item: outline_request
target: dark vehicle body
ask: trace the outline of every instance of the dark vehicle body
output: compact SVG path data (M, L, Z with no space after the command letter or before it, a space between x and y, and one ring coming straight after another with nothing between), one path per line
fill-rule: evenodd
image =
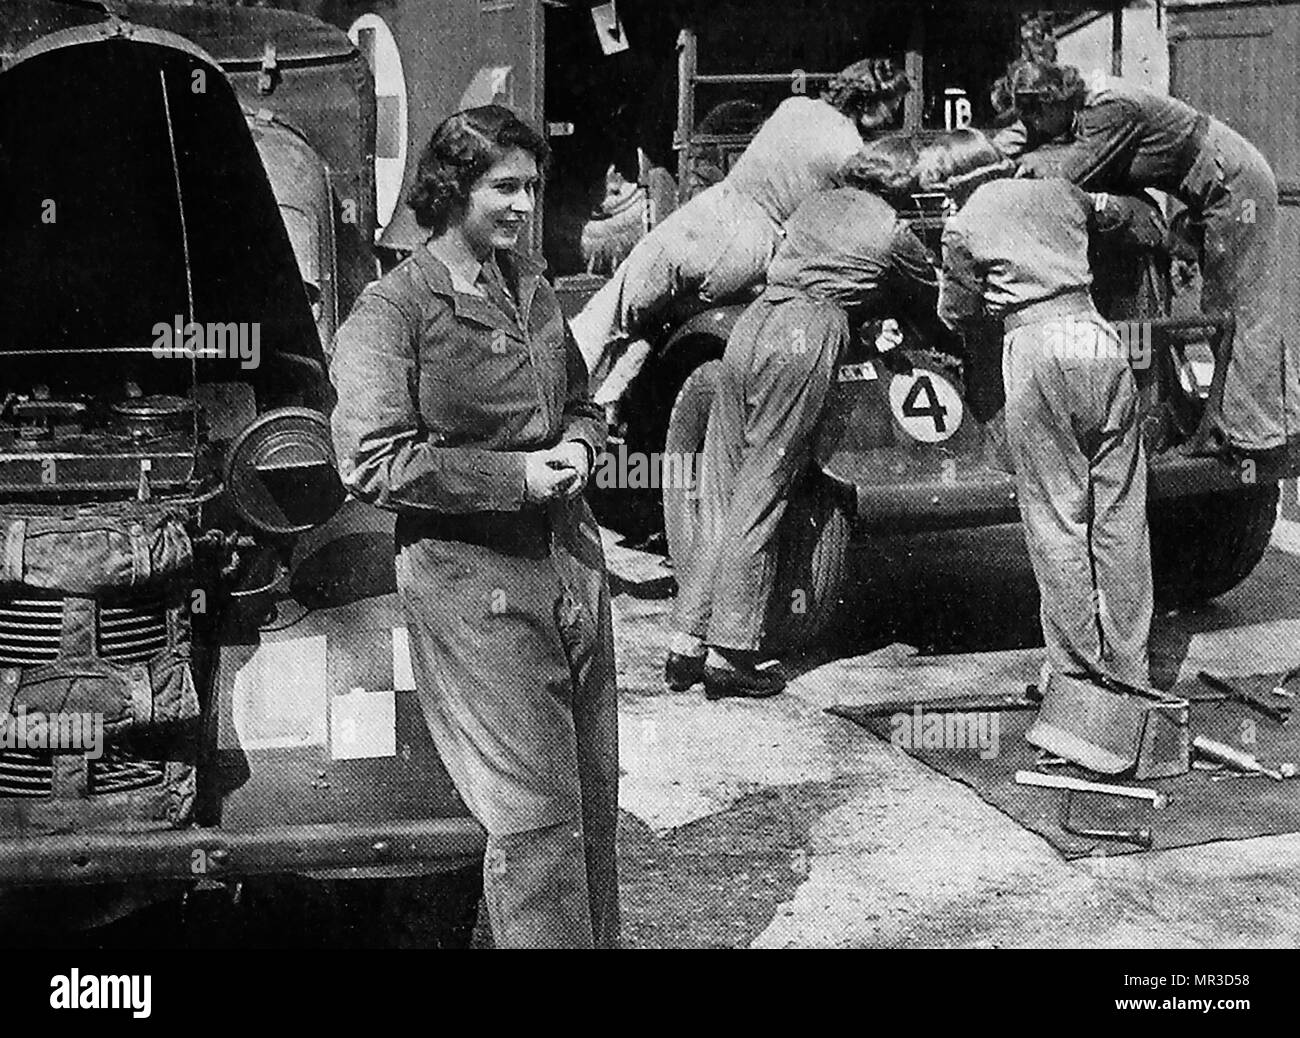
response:
M391 517L342 497L326 420L332 401L325 356L332 333L362 285L374 277L373 92L362 57L340 31L301 15L130 3L112 5L129 21L91 5L23 1L0 12L0 181L5 231L0 242L0 352L5 358L0 415L0 512L89 522L160 507L181 516L193 559L166 578L120 595L0 586L0 667L27 678L68 661L72 605L94 618L94 648L81 647L97 673L149 667L164 644L186 654L202 712L183 726L138 725L109 741L103 760L29 749L0 749L0 909L47 895L73 915L70 886L101 894L72 925L105 919L164 894L287 874L337 879L415 877L477 866L485 838L454 792L418 711L393 576ZM158 328L180 322L259 329L261 355L159 356ZM190 768L192 786L172 781ZM41 480L57 464L57 483Z

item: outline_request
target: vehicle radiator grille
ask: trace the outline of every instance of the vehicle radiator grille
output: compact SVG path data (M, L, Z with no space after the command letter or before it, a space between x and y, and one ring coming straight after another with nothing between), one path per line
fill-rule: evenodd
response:
M165 777L164 762L146 760L119 749L108 749L102 758L88 761L88 795L101 796L148 788L162 783ZM0 751L0 799L50 797L53 791L53 769L51 753L16 749Z
M53 770L50 753L44 752L16 749L0 751L0 798L37 798L50 796L52 792Z
M0 666L32 666L52 660L57 656L61 639L63 604L61 599L12 599L0 601Z
M100 760L89 761L89 794L93 796L131 791L157 785L163 781L165 773L163 762L144 760L119 749L108 749Z
M144 662L168 648L167 601L162 593L101 602L97 612L97 646L100 657L117 662ZM0 599L0 666L31 667L56 659L62 639L63 603L61 598ZM166 775L163 762L143 759L119 749L109 749L102 758L87 761L88 794L92 796L126 792L160 784ZM50 752L14 749L0 751L0 798L39 798L53 795L53 767Z
M101 658L122 662L141 662L150 659L168 647L166 599L159 595L100 604L97 625L98 650ZM0 599L0 666L32 666L52 661L58 655L62 631L63 603L61 599Z
M138 662L148 660L167 648L168 640L166 602L162 594L148 598L142 597L118 604L100 604L98 624L98 644L100 656L105 659L126 662Z

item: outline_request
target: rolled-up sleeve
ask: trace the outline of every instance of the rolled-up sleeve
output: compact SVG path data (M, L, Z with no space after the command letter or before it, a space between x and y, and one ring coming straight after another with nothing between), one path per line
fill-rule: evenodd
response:
M433 442L418 407L418 321L394 301L374 292L365 292L337 334L330 372L339 398L331 419L343 482L355 496L382 508L398 512L430 513L520 509L525 501L525 452L439 446Z
M1088 209L1090 231L1106 236L1118 246L1154 251L1167 248L1168 226L1160 209L1150 197L1106 194L1092 194Z
M944 324L957 331L983 317L984 276L957 221L953 219L945 226L942 239L943 265L940 277L938 313Z

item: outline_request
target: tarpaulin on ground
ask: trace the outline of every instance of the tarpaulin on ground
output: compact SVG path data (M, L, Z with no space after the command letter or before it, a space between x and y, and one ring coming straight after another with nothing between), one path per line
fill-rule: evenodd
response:
M1038 768L1043 772L1111 784L1124 784L1160 790L1168 795L1168 806L1156 811L1144 802L1103 795L1074 793L1070 817L1072 827L1095 829L1152 829L1155 850L1300 831L1300 777L1280 782L1260 776L1211 780L1212 772L1196 770L1174 778L1141 781L1097 775L1073 766ZM1067 858L1134 853L1144 849L1131 843L1077 837L1063 831L1058 820L1061 791L1018 785L1013 780L1017 770L1034 770L1040 752L1023 739L1036 710L997 712L996 754L982 753L977 746L944 748L902 747L908 753L935 770L972 788L980 797L1022 825L1045 838ZM1267 767L1283 762L1300 762L1300 726L1281 725L1235 702L1193 702L1190 715L1190 736L1203 735L1255 755ZM898 745L902 724L887 717L864 718L860 707L831 707L831 711ZM1261 694L1273 688L1282 675L1274 673L1232 679L1234 684ZM1182 681L1169 690L1174 696L1205 696L1212 691L1196 679ZM923 712L939 700L917 704Z

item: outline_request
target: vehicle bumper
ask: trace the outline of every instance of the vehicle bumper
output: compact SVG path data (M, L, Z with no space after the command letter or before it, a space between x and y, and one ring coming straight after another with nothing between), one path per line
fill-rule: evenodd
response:
M470 817L352 824L293 825L237 833L206 827L143 833L99 833L18 838L0 841L0 884L22 886L117 883L145 880L224 881L259 875L326 873L363 876L396 869L411 874L444 872L472 865L481 860L485 844L484 830Z
M972 528L1020 521L1014 476L974 458L903 452L887 449L831 458L821 466L825 475L856 499L855 535L861 536ZM1231 470L1210 458L1191 458L1170 452L1155 459L1149 469L1148 497L1150 501L1240 489L1242 485Z

